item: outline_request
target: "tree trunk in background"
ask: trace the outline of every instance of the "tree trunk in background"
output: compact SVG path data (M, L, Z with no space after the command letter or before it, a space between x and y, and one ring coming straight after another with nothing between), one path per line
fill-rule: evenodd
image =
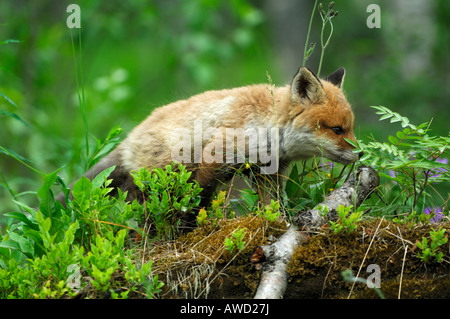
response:
M270 27L272 33L270 34L276 47L274 50L278 59L277 64L281 74L288 80L291 78L302 64L305 42L311 13L314 2L303 0L285 0L281 1L265 0L264 7ZM316 16L315 19L321 19Z
M383 10L389 10L391 14L385 14L387 18L385 25L381 24L381 29L384 33L385 37L392 37L396 40L391 42L397 46L396 51L401 53L401 60L402 64L401 69L402 75L405 80L413 78L420 75L421 73L426 72L432 67L432 56L434 44L436 40L435 17L435 1L425 0L398 0L386 2L385 8L380 5L383 24Z

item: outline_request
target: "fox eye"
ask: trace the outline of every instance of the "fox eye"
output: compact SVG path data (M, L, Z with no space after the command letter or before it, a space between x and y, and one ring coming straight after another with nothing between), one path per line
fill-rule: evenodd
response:
M336 135L343 135L344 133L344 129L343 131L342 127L333 127L331 128Z

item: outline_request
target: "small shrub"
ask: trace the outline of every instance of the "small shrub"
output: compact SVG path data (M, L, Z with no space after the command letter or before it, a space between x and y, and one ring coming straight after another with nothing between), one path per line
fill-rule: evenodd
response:
M246 232L246 228L242 228L238 227L231 235L230 237L225 238L225 240L224 244L226 249L231 253L236 249L239 251L243 250L246 242L243 240L245 236Z
M448 238L444 236L446 230L440 227L437 231L432 230L429 232L430 236L429 240L423 236L421 242L418 241L416 244L421 251L422 252L418 252L418 256L425 262L430 262L433 257L435 261L439 263L443 261L443 252L438 252L438 248L448 242Z
M218 221L225 218L235 218L235 212L231 210L227 210L224 206L226 197L226 191L221 191L217 194L216 198L211 201L211 206L207 211L203 208L200 210L197 216L197 224L200 226L210 222L216 227Z
M357 224L361 219L363 212L361 211L351 212L353 206L351 205L346 207L340 204L337 209L338 221L329 221L330 225L330 229L336 234L342 233L347 234L351 233L351 232L355 231L358 226Z
M165 169L156 168L151 171L147 168L142 168L131 173L135 183L144 194L145 199L144 210L139 218L145 222L149 222L155 227L157 235L162 238L173 238L177 233L177 228L183 215L192 213L194 208L200 204L201 197L199 195L201 189L196 181L188 182L191 172L187 172L186 168L182 164L178 164L176 172L174 163L167 165Z
M270 205L266 205L264 208L264 210L260 212L260 216L263 216L267 221L272 222L276 221L281 216L280 209L280 205L279 201L275 201L272 199Z

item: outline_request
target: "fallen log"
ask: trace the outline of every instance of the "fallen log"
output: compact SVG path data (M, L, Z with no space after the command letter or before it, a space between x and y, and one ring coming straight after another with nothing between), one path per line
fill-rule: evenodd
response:
M337 216L337 207L340 205L347 206L352 205L355 209L366 199L368 198L379 185L379 177L377 173L373 168L366 166L360 166L351 175L340 187L328 194L323 202L317 205L312 209L300 213L289 228L275 243L268 245L256 248L251 258L251 263L258 269L262 269L261 281L254 297L256 299L279 299L283 298L287 285L288 274L286 269L289 261L296 247L307 241L308 235L308 230L322 226L329 220L334 220ZM322 212L325 205L328 209L328 216L323 216Z

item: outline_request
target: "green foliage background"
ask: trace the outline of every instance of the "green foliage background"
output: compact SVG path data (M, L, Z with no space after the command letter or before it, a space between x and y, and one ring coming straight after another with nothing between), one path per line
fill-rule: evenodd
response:
M1 1L0 7L0 144L40 171L48 173L63 167L59 174L69 183L86 170L85 126L77 95L76 71L82 67L82 79L85 96L90 142L95 143L94 136L103 140L117 123L127 132L157 107L202 91L267 82L267 71L276 85L288 83L296 70L286 71L279 44L283 37L268 5L273 0L261 1L236 0L112 1L77 1L81 8L81 30L66 28L67 6L73 1ZM418 38L404 26L414 25L414 18L399 16L395 1L352 0L337 3L335 8L340 13L334 20L334 33L324 59L323 76L343 65L347 70L345 90L356 114L355 133L359 139L368 140L371 136L385 140L393 130L389 123L380 122L369 105L383 105L406 116L417 124L433 119L432 128L435 135L447 135L449 114L449 32L450 4L444 0L427 1L432 10L422 13L432 20L433 41L427 41L427 35ZM35 196L27 192L37 190L43 181L42 177L6 154L0 153L0 215L15 208L10 191L21 195L20 200L36 206ZM380 4L381 11L381 29L370 29L366 26L367 6L372 3ZM419 61L426 61L426 68L415 73L406 62L411 52L418 52ZM288 29L290 39L299 37L293 48L303 45L307 29ZM300 1L298 17L311 14L312 1ZM321 23L316 16L310 41L317 42ZM317 70L317 51L306 64L313 70ZM302 49L296 53L300 67L303 57Z

